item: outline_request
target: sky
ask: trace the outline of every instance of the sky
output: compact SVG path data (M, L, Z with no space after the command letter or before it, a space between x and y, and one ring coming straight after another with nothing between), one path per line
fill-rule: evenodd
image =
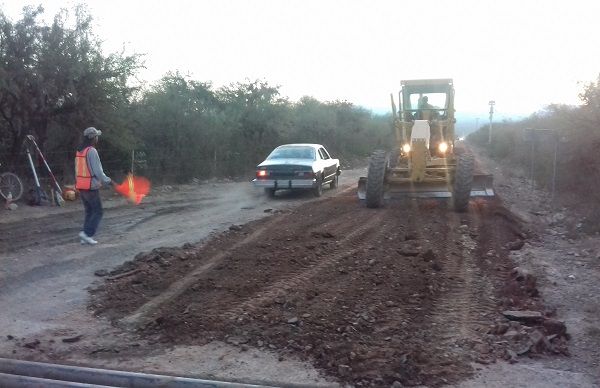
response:
M600 72L600 29L597 18L600 13L600 0L447 1L277 0L119 0L58 1L0 0L4 12L14 20L18 20L22 6L43 4L49 21L61 7L71 8L75 4L86 3L95 22L94 31L102 40L105 53L121 51L144 54L145 69L138 74L142 80L152 84L168 71L178 71L202 82L210 81L216 87L236 82L259 79L280 86L281 94L295 101L306 94L324 101L345 100L380 113L390 112L390 93L398 94L401 79L454 78L457 114L488 120L489 101L494 99L497 117L511 118L528 115L552 103L579 104L578 95L586 83L596 81Z

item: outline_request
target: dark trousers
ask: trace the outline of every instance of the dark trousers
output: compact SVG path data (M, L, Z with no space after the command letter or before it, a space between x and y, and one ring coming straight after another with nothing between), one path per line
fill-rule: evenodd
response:
M83 229L86 235L90 237L94 236L96 232L103 215L103 210L99 190L80 190L80 194L85 210L85 217Z

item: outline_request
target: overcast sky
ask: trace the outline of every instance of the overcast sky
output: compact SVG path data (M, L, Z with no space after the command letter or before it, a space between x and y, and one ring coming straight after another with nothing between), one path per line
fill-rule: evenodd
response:
M595 81L600 71L600 0L541 1L434 1L364 1L218 0L214 1L188 0L127 0L47 1L0 0L4 11L15 21L24 5L41 3L50 17L60 8L86 2L95 21L95 32L103 39L106 52L118 51L124 46L128 53L144 53L146 69L139 76L150 82L158 79L168 71L178 70L200 81L210 81L216 86L239 81L261 79L281 86L281 93L293 100L308 94L320 100L346 100L380 112L389 111L389 94L398 92L400 79L437 78L454 78L457 111L487 118L488 100L495 99L498 115L527 115L551 103L577 104L583 83Z

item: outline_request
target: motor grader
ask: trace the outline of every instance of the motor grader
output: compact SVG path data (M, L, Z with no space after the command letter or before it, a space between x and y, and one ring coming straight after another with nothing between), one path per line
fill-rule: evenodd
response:
M452 79L430 79L426 80L402 80L399 95L399 108L397 112L393 94L391 98L396 141L395 148L389 153L377 149L370 158L367 177L360 177L358 187L358 197L366 202L368 208L377 208L383 205L384 198L403 197L451 198L455 211L462 212L467 209L470 197L477 196L487 197L494 196L493 176L484 174L475 174L474 156L465 148L458 145L455 134L454 88Z

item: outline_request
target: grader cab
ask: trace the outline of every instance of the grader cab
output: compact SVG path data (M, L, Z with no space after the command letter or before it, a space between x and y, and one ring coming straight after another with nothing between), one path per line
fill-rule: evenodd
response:
M466 211L471 196L494 196L492 175L476 174L473 156L467 149L460 147L455 143L454 88L452 79L433 79L429 80L411 80L401 81L398 112L392 95L392 105L396 145L390 153L380 150L375 151L370 159L367 177L359 178L358 197L365 200L367 207L374 208L382 206L384 198L400 196L439 198L451 198L456 211Z

